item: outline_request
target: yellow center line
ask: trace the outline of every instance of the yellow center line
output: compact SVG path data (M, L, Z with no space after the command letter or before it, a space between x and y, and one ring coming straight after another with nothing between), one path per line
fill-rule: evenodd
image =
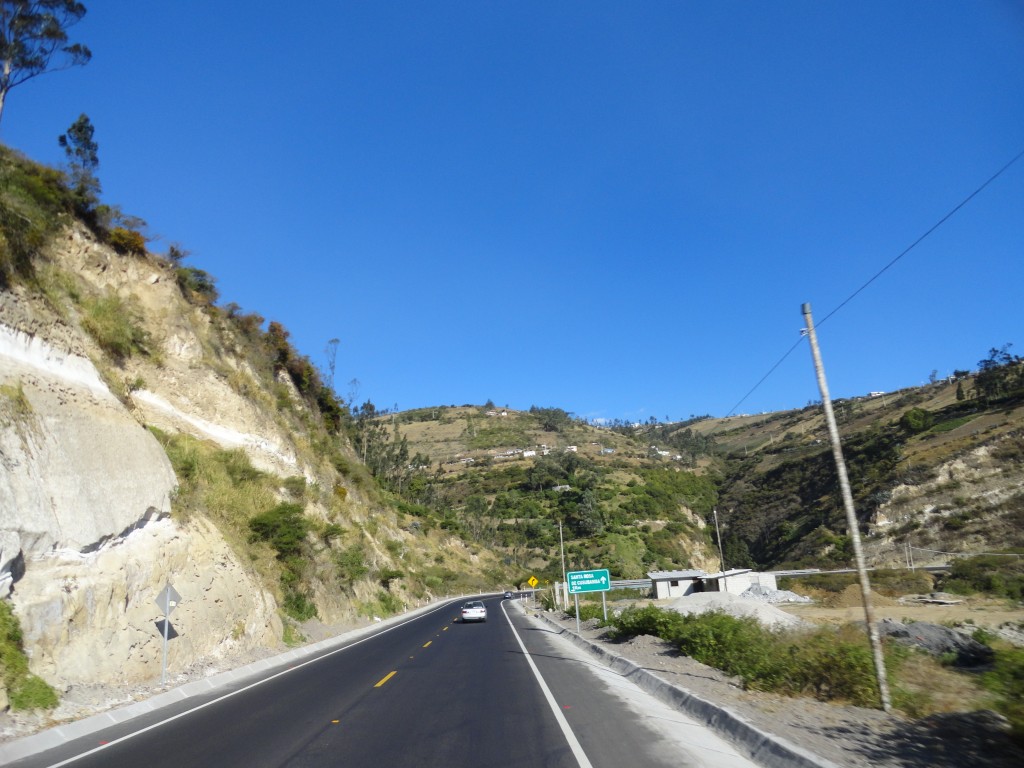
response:
M421 647L426 648L430 645L431 645L432 641L428 641Z
M392 671L383 678L373 687L378 688L382 686L387 682L395 675L397 671Z
M446 630L450 627L446 626L444 627L443 627L442 631L448 631Z

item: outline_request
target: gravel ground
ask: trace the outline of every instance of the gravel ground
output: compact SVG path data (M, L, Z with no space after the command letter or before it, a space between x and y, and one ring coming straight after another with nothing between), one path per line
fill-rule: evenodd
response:
M609 640L607 629L598 629L596 619L582 623L581 636L633 662L694 695L729 710L760 729L776 735L835 764L852 768L965 768L972 766L999 768L1019 768L1024 765L1024 751L1008 740L1003 718L990 712L944 714L917 720L870 709L826 703L808 698L792 698L743 689L737 680L678 653L670 644L655 637L643 636L620 642ZM570 632L575 632L575 619L550 612L545 616Z

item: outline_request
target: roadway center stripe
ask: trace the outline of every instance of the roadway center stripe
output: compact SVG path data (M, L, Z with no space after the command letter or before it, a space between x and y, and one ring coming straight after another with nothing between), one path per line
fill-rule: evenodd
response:
M388 674L377 683L373 687L378 688L382 686L395 675L397 671L392 671Z
M580 768L594 768L583 750L583 749L559 707L554 697L535 664L529 652L522 641L505 609L504 602L501 602L501 608L520 647L523 652L528 663L539 684L546 699L575 757Z
M432 641L428 641L421 647L426 648L430 645L431 645Z
M292 671L312 664L371 640L430 614L449 608L454 601L449 601L419 615L375 633L368 635L343 646L314 657L299 664L259 679L243 687L229 692L223 695L125 735L51 765L47 768L60 768L112 746L187 716L225 700L246 692Z

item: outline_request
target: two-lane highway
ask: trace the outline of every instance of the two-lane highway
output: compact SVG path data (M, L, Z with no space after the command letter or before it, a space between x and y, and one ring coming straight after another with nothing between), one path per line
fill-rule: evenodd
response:
M464 624L457 621L459 603L452 603L257 682L250 682L125 723L13 764L25 768L46 766L179 768L228 767L413 766L455 768L463 766L556 766L560 768L631 766L708 765L703 757L695 758L650 725L651 718L616 695L590 664L567 651L567 645L516 610L505 611L510 602L487 598L488 622ZM744 765L729 758L722 766Z

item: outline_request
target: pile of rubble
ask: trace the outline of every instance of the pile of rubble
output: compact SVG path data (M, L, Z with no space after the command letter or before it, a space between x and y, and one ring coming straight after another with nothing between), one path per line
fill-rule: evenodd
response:
M794 603L808 603L812 602L811 598L805 597L788 590L779 590L757 585L753 585L740 594L743 598L755 600L762 602L771 604Z

